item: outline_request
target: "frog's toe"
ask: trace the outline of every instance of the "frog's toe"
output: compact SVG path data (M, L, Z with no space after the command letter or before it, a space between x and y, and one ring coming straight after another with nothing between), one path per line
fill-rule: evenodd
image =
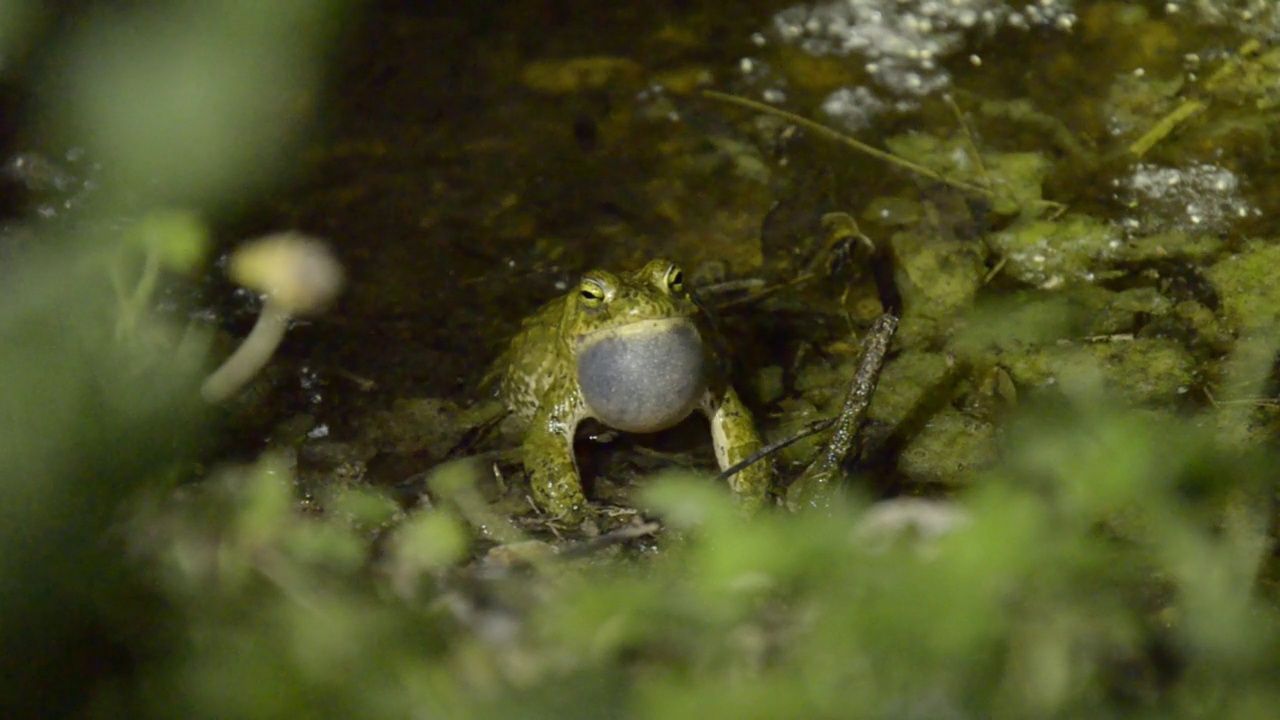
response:
M558 520L569 523L581 522L587 505L584 495L576 483L554 483L538 482L536 477L531 479L531 486L536 504L549 515Z
M756 512L768 504L773 481L773 468L767 459L762 459L742 469L737 473L729 478L729 484L738 500L739 506L744 510L750 513Z

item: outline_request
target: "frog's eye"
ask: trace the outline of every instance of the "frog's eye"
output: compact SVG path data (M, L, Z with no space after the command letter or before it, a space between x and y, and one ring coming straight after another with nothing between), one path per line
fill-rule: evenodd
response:
M673 293L681 293L684 291L683 272L678 266L672 265L668 271L666 277L666 284L669 291Z
M597 307L603 302L605 295L605 291L603 287L594 281L584 281L580 287L580 296L584 305L589 308Z

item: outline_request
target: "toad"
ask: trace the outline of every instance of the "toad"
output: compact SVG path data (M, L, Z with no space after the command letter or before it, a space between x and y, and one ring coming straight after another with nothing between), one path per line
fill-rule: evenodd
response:
M671 428L697 409L709 419L715 454L722 471L757 453L763 447L751 416L727 380L714 331L705 312L685 288L681 269L671 261L656 259L635 272L616 274L601 270L589 271L571 292L551 301L530 316L490 372L501 398L523 428L523 456L534 499L545 512L569 522L580 520L587 505L573 450L575 432L580 422L588 417L620 432L649 433ZM747 466L729 477L729 484L746 511L756 511L768 501L772 478L772 467L767 459Z

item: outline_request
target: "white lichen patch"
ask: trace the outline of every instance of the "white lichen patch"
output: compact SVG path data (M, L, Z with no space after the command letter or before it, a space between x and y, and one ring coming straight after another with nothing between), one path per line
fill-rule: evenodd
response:
M845 130L858 131L870 126L874 119L885 110L887 103L866 87L840 88L826 97L821 106L823 113L840 124Z
M1193 163L1180 168L1138 163L1129 175L1113 180L1117 199L1131 209L1131 214L1120 219L1118 224L1131 236L1173 231L1197 233L1214 233L1226 231L1239 220L1255 216L1260 212L1242 197L1242 182L1236 174L1223 167L1206 163Z
M1071 29L1077 21L1072 0L1038 0L1020 6L996 0L836 0L789 7L773 17L773 35L784 43L794 45L815 56L857 57L876 84L891 94L917 98L950 86L951 76L941 66L943 59L965 49L968 38L975 34L988 35L1003 27Z
M1189 17L1201 23L1226 26L1247 36L1273 40L1280 38L1280 9L1275 0L1168 0L1162 5L1165 15Z

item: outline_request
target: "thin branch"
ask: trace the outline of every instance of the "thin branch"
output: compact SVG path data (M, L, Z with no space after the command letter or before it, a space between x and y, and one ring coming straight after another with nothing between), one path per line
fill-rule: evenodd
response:
M783 119L828 139L845 145L853 149L927 178L969 192L989 197L993 194L991 190L971 182L949 178L937 171L930 168L861 142L843 133L791 112L743 97L711 90L702 90L701 94L705 97Z

